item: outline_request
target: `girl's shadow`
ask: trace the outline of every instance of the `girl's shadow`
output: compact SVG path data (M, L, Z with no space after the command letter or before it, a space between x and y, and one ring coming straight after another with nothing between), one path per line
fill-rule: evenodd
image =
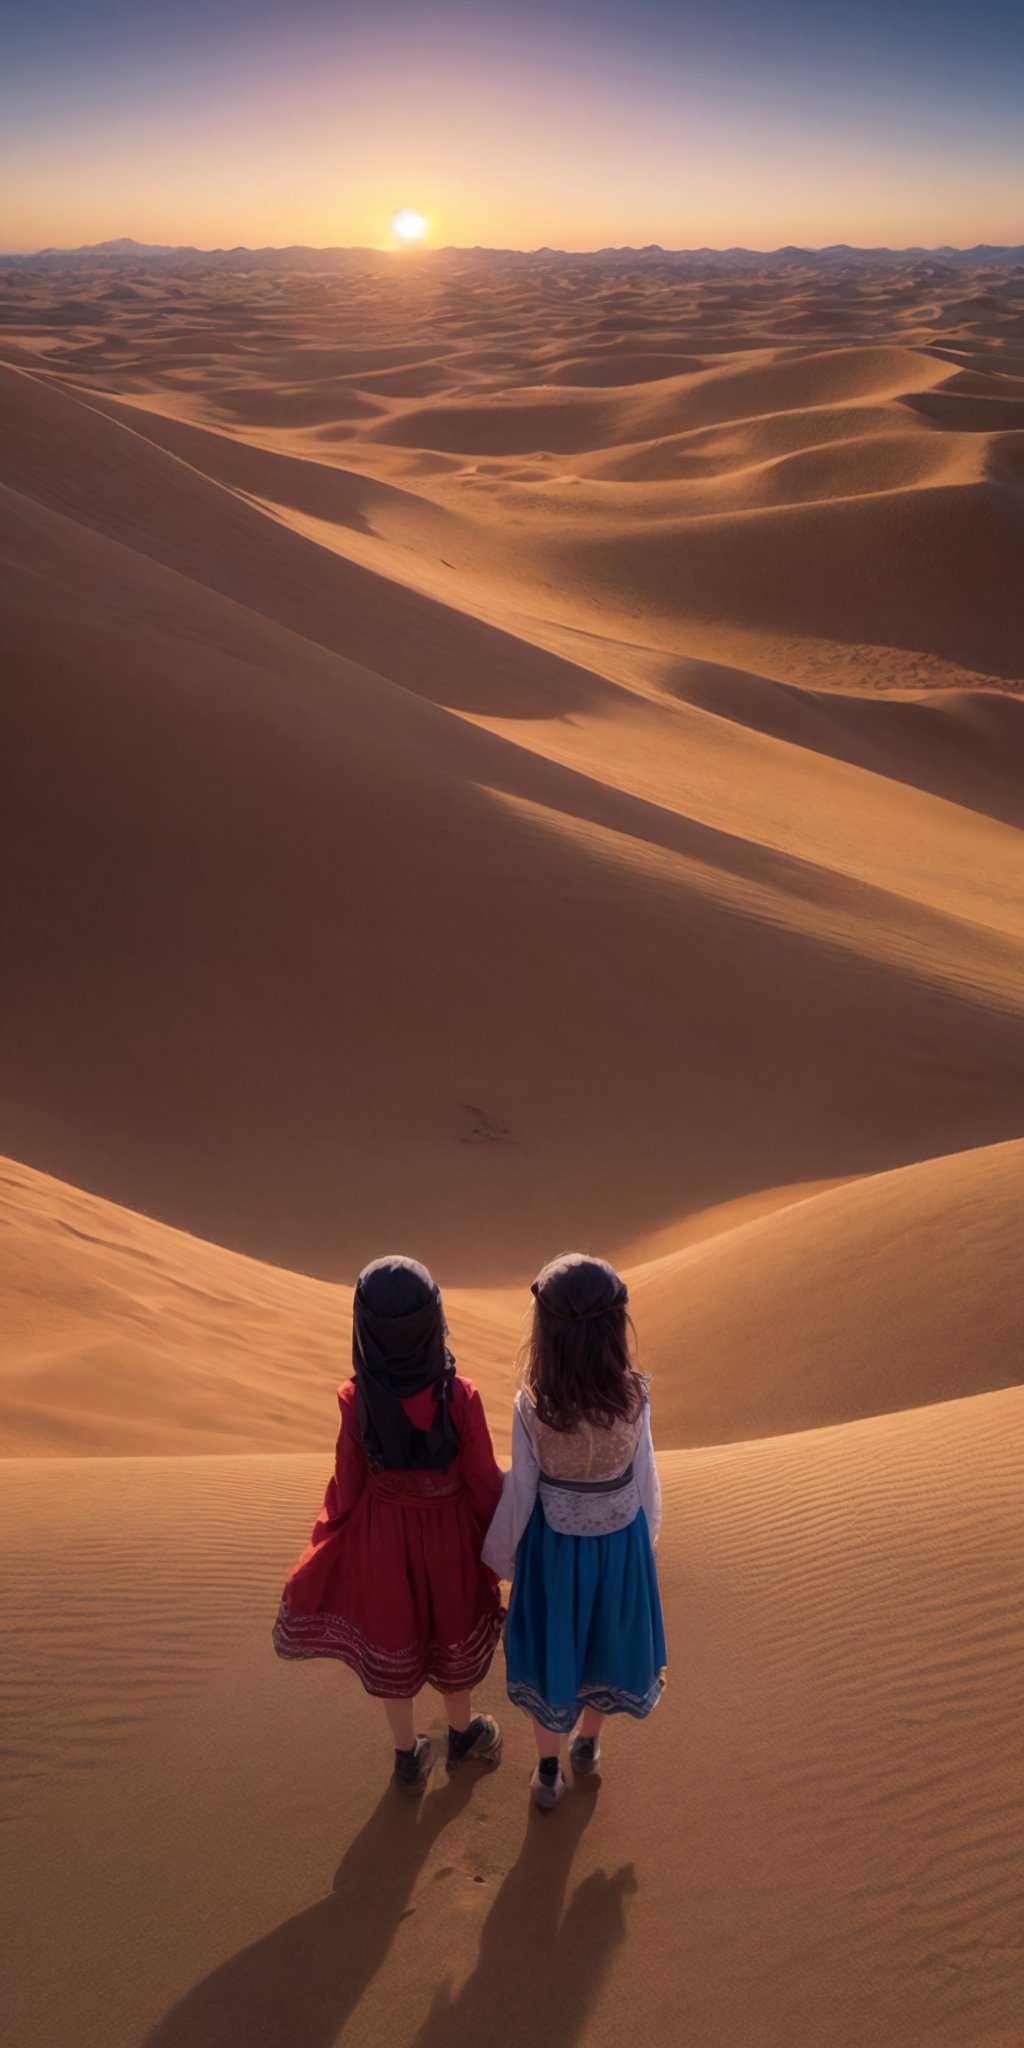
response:
M473 1779L460 1773L416 1808L392 1786L344 1855L329 1896L235 1956L186 1994L146 2038L145 2048L241 2048L252 2041L262 2048L331 2048L383 1963L433 1845L472 1797ZM613 1874L595 1871L579 1887L566 1914L563 1909L571 1862L593 1809L592 1788L568 1796L557 1814L531 1812L518 1858L499 1888L482 1930L477 1964L457 1995L442 1986L412 2048L478 2048L493 2035L497 2017L508 2039L569 2048L592 2010L624 1931L623 1898L636 1887L631 1865ZM436 1952L444 1963L444 1918L439 1916Z
M624 1898L638 1888L631 1863L610 1874L594 1870L577 1888L567 1912L563 1911L571 1864L582 1834L594 1810L594 1785L569 1794L556 1814L544 1815L531 1808L519 1856L501 1884L483 1928L476 1967L456 1995L443 1985L411 2048L479 2048L499 2031L501 2040L566 2048L578 2038L601 1993L617 1949L625 1937Z
M472 1778L467 1772L453 1777L417 1804L393 1783L349 1847L335 1875L331 1894L239 1953L188 1992L146 2037L144 2048L241 2048L258 2041L261 2048L332 2048L341 2029L386 1958L398 1923L407 1913L414 1884L441 1832L460 1815L472 1793Z

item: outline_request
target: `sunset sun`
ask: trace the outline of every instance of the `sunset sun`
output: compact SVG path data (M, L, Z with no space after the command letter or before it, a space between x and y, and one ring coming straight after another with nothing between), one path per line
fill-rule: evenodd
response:
M405 244L415 244L424 239L427 232L427 221L420 213L407 207L402 207L391 218L391 230L399 241Z

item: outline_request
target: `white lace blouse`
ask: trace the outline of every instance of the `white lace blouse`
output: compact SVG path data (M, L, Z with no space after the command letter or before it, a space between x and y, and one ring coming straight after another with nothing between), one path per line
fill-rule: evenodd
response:
M541 1423L527 1394L521 1390L516 1399L513 1423L511 1470L504 1474L502 1496L483 1546L483 1560L501 1579L511 1579L517 1548L533 1511L544 1475L582 1481L618 1477L633 1462L635 1481L652 1543L657 1539L661 1518L661 1495L654 1455L647 1393L635 1422L614 1424L610 1430L586 1423L570 1433L556 1432Z

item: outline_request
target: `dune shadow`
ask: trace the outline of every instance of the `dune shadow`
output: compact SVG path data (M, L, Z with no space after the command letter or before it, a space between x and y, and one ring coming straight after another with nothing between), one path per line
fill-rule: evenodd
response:
M342 1858L329 1895L232 1957L184 1995L147 2035L142 2048L242 2048L242 2044L260 2042L260 2048L333 2048L342 2028L387 1957L397 1927L408 1912L414 1886L440 1834L462 1813L473 1792L473 1779L457 1775L417 1804L392 1783Z
M1024 751L1024 699L992 690L945 692L905 701L880 695L861 697L779 681L758 673L708 661L683 658L670 662L659 679L668 696L747 729L867 771L1020 828L1024 823L1024 794L1019 767Z
M545 1815L531 1808L520 1854L501 1884L482 1930L478 1959L472 1973L456 1993L444 1982L410 2048L477 2048L498 2032L502 2040L521 2043L544 2042L544 2048L572 2048L599 1999L617 1951L625 1936L624 1899L639 1888L631 1863L610 1874L595 1869L580 1883L565 1911L565 1895L574 1854L593 1810L595 1786L571 1794L556 1814Z

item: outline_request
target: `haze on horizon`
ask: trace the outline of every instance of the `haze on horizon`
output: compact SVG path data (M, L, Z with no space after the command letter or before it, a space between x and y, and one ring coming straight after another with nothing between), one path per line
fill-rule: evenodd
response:
M452 0L425 11L410 0L379 0L373 9L303 0L287 11L267 0L223 0L223 4L59 0L44 16L22 4L9 21L0 98L0 181L8 197L0 224L0 249L16 252L118 238L197 245L391 245L390 220L401 205L425 214L432 244L591 249L605 245L719 246L971 244L1024 241L1024 11L1012 0L981 0L969 13L947 0L867 0L857 11L784 0L767 13L752 0L723 0L710 21L690 0L636 0L633 6L560 0L552 12L529 0L503 7Z

